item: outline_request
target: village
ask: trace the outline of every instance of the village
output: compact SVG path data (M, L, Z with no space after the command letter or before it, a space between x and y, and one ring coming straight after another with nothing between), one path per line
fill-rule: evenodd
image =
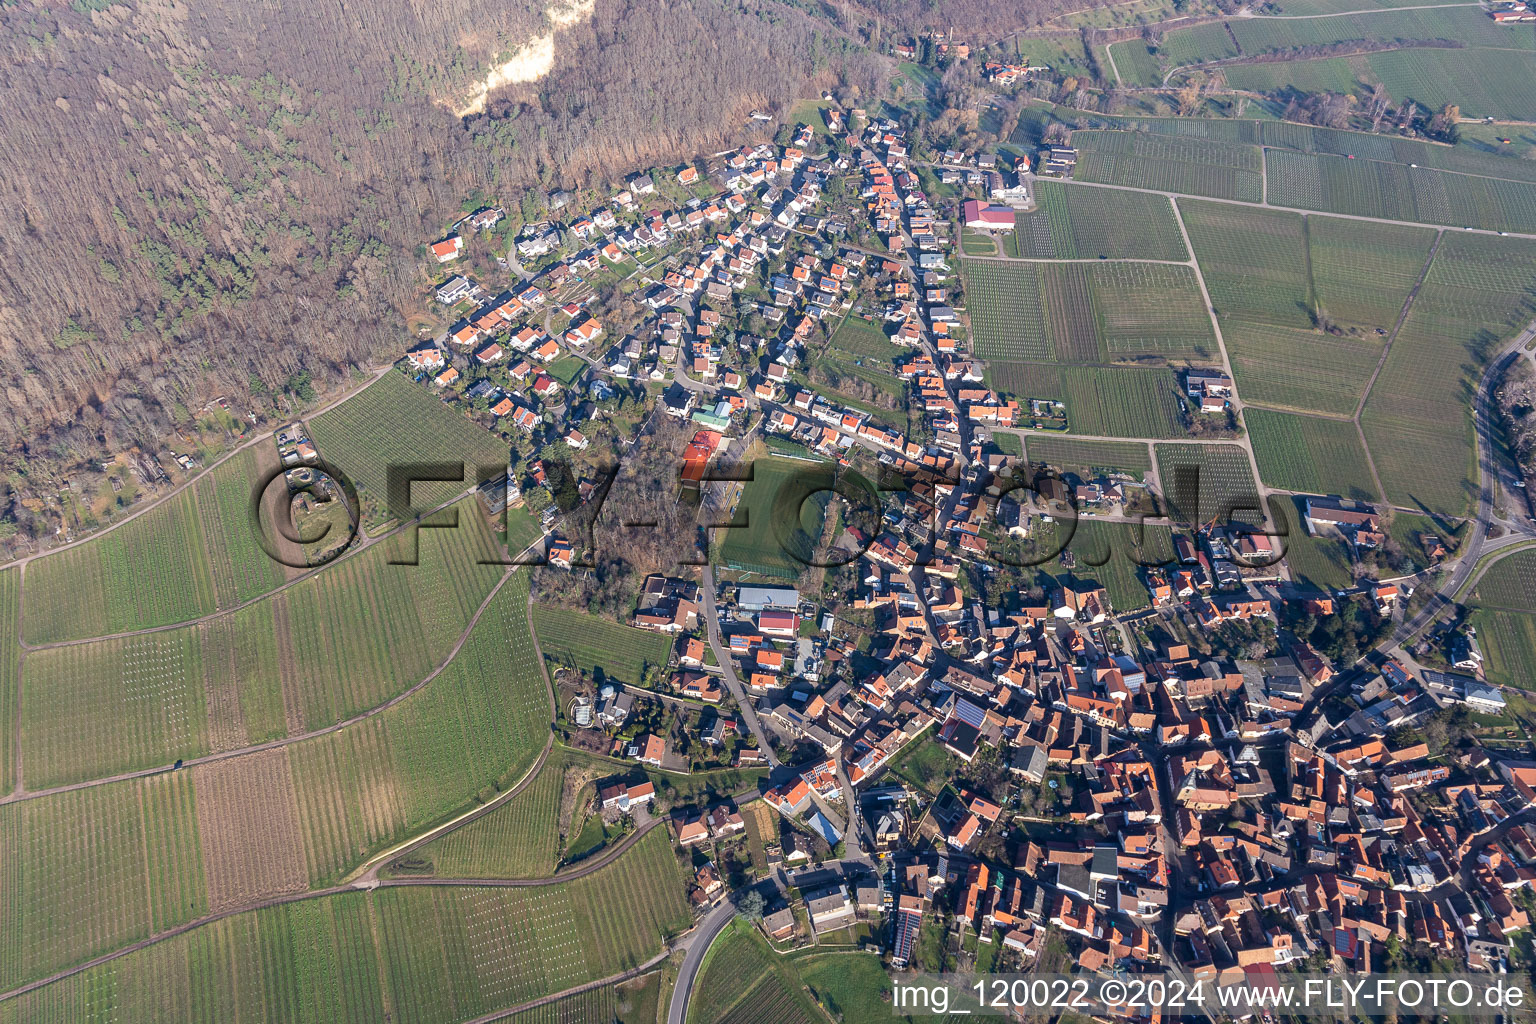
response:
M508 285L455 269L505 212L479 208L429 247L448 328L405 353L408 372L509 440L513 459L497 509L524 505L540 514L549 566L570 572L582 553L552 495L547 460L575 465L583 502L597 492L589 448L622 451L656 414L687 423L693 437L677 455L679 493L713 493L732 508L754 492L729 470L756 456L902 482L881 491L859 527L843 491L831 501L843 524L817 588L803 590L724 550L715 571L646 578L628 624L671 641L668 659L642 685L574 679L561 693L566 741L658 772L769 767L773 784L743 803L724 795L665 811L676 843L694 856L699 913L756 886L761 931L777 946L852 941L880 951L893 968L958 962L982 970L1174 964L1198 977L1256 976L1288 965L1502 970L1525 959L1536 867L1536 762L1502 757L1470 739L1466 718L1504 713L1504 690L1484 681L1475 630L1453 630L1412 656L1360 658L1403 622L1416 577L1318 592L1290 578L1282 539L1240 516L1186 525L1168 558L1137 573L1146 600L1122 613L1103 582L1068 551L1037 554L1066 524L1142 522L1167 510L1152 481L1022 461L1005 435L1065 426L1059 402L991 390L966 338L963 286L953 266L960 233L1008 232L1032 202L1032 159L948 153L917 167L897 122L822 103L822 128L799 124L786 145L761 145L630 178L600 206L583 210L569 192L547 196L549 219L525 226L498 261ZM832 336L852 322L884 337L901 400L885 409L819 373ZM1320 494L1299 498L1305 532L1369 552L1385 541L1382 512L1369 503ZM1234 382L1221 368L1181 370L1189 418L1227 416ZM643 772L607 779L598 797L608 816L649 815L657 793ZM1037 154L1040 175L1070 175L1077 153L1059 144ZM1045 586L1020 591L1006 568L1049 568ZM747 827L766 806L778 825ZM933 182L953 189L937 204L927 192Z

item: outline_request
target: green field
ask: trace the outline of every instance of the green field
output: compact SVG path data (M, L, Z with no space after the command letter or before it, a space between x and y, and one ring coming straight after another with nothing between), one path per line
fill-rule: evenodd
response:
M1158 263L1011 263L999 261L965 261L968 301L978 356L997 362L1043 360L1090 363L1160 359L1208 359L1217 347L1192 268Z
M690 922L680 870L664 832L657 831L610 865L579 881L526 889L450 888L387 888L371 893L343 893L226 917L0 1004L0 1023L66 1024L88 1020L272 1020L375 1024L392 1005L394 1019L446 1024L507 1007L625 970L659 951L665 938ZM120 927L110 939L115 946L141 931ZM143 849L134 854L134 871L143 876ZM21 954L22 942L7 947Z
M562 788L567 766L565 760L554 753L523 791L491 812L423 846L412 854L412 859L430 862L433 875L450 878L536 878L551 875L559 864L558 825Z
M734 522L740 525L716 533L719 562L725 567L785 579L796 579L809 562L822 532L824 512L830 496L824 489L833 481L833 467L824 463L816 464L770 457L756 459L752 465L753 479L745 484L736 508Z
M1235 518L1246 521L1253 518L1258 507L1258 491L1246 453L1237 445L1157 444L1155 448L1159 477L1171 518L1176 522L1200 524L1214 521L1223 525Z
M190 774L181 773L75 791L0 807L0 923L9 938L0 951L0 984L7 989L206 914L208 908Z
M310 433L323 459L337 467L355 483L363 506L364 522L369 529L394 517L388 506L388 468L430 463L463 465L463 483L415 484L409 500L414 508L430 508L482 478L476 471L487 470L489 475L507 464L508 444L447 407L424 386L391 371L353 397L309 423Z
M1290 88L1303 92L1335 92L1351 95L1367 95L1366 83L1380 82L1396 102L1411 99L1437 110L1448 104L1458 104L1466 115L1530 120L1536 113L1536 91L1529 74L1530 53L1489 47L1399 49L1348 56L1254 64L1223 69L1229 87L1270 93ZM1521 30L1513 29L1508 31L1512 39Z
M1183 405L1177 377L1167 368L1058 366L1049 364L1000 362L988 367L988 380L999 390L1022 397L1055 399L1065 402L1072 432L1090 435L1135 438L1173 438L1185 436L1182 415Z
M1065 550L1071 553L1076 562L1070 570L1061 565L1059 557L1037 567L1033 583L1048 588L1055 586L1055 577L1068 575L1080 580L1093 581L1104 587L1116 612L1134 611L1150 605L1150 595L1142 578L1144 566L1165 564L1173 559L1171 531L1167 526L1140 526L1130 523L1099 522L1087 516L1079 520L1067 540L1068 523L1055 524L1054 538L1047 550L1059 546L1066 540Z
M1536 196L1528 184L1379 161L1276 151L1267 153L1268 201L1278 206L1448 226L1524 232L1536 232Z
M1286 506L1289 513L1290 529L1285 541L1285 560L1292 580L1299 585L1322 590L1346 589L1353 584L1352 561L1348 545L1341 539L1309 536L1302 524L1300 506L1291 502Z
M1279 328L1256 323L1224 322L1222 335L1231 361L1236 384L1245 401L1291 409L1353 416L1366 384L1381 358L1383 340L1373 335L1357 338L1334 336L1317 331Z
M1009 251L1013 256L1052 259L1128 258L1167 260L1189 259L1167 198L1139 193L1073 187L1070 183L1043 180L1036 182L1035 195L1039 209L1016 215L1016 229L1008 238Z
M895 375L894 361L908 355L910 350L891 341L887 335L881 322L865 320L857 316L847 316L838 326L820 359L821 363L841 377L853 377L870 384L900 402L905 390L905 383Z
M448 653L503 570L476 560L492 555L490 537L472 501L466 500L461 529L422 531L417 565L389 565L409 550L403 538L389 540L342 559L280 593L199 624L33 651L23 669L21 743L32 788L71 783L230 749L330 725L389 700L428 675Z
M1119 131L1073 131L1072 143L1080 151L1074 177L1082 181L1251 202L1262 202L1262 156L1257 147L1179 138L1171 136Z
M1364 500L1379 500L1367 457L1354 422L1250 408L1245 411L1245 420L1251 433L1260 473L1265 483L1287 491L1339 496Z
M261 478L263 467L275 467L278 463L276 452L269 442L263 441L260 448L245 449L198 480L194 488L219 608L226 608L266 593L282 583L284 578L283 567L268 555L259 544L251 520L253 493Z
M1477 631L1478 640L1485 657L1485 675L1490 682L1514 686L1529 690L1536 689L1536 615L1531 612L1479 607L1473 611L1470 621Z
M1392 503L1439 513L1462 514L1474 501L1475 454L1470 420L1472 391L1492 351L1529 319L1536 288L1536 243L1521 240L1447 233L1442 240L1424 282L1393 345L1365 407L1362 422L1373 459Z
M951 1022L965 1018L938 1018L924 1014L909 1017L895 1015L890 1007L891 976L882 966L878 957L860 953L837 953L812 956L796 961L798 973L820 1003L843 1024L887 1024L894 1021L923 1021L946 1020Z
M1139 477L1145 476L1151 468L1151 459L1147 446L1138 442L1106 442L1082 440L1066 436L1042 434L1029 436L1027 443L1027 454L1030 462L1043 462L1054 466L1092 472L1105 471L1126 473Z
M788 961L781 960L770 948L757 929L738 917L715 940L708 952L689 1005L688 1024L812 1024L825 1019L813 1007Z
M601 667L606 677L633 684L641 683L648 668L664 669L670 657L671 641L666 635L616 623L591 615L539 603L534 606L534 624L540 647L547 659L556 664L573 666L589 676Z
M1315 216L1307 218L1309 250L1316 304L1330 323L1391 331L1427 261L1434 233L1424 229Z
M34 561L28 565L24 592L26 640L35 644L104 635L184 621L215 611L215 586L205 553L200 517L192 489L186 489L134 519L96 539Z
M21 573L17 570L0 570L0 792L10 793L15 784L15 723L17 712L17 688L11 684L17 677L20 650L18 642Z
M1313 302L1304 222L1300 215L1231 205L1182 200L1178 203L1215 309L1222 320L1245 320L1273 326L1301 329L1313 327Z

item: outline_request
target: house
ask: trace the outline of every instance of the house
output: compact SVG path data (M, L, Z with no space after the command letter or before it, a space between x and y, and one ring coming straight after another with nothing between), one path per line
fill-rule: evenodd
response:
M655 794L655 786L649 781L631 784L622 782L608 785L600 788L598 794L599 800L603 809L614 809L628 813L633 807L648 806L653 802Z
M439 263L445 263L459 258L462 253L463 243L461 237L455 234L431 245L431 252Z
M791 908L787 907L763 916L762 925L765 932L775 941L781 941L788 938L795 932L795 919Z
M973 230L996 231L1013 231L1015 226L1015 211L1007 206L985 205L976 200L967 200L962 207L962 218L965 227Z
M652 734L647 734L634 740L625 751L627 757L659 768L663 766L663 761L668 755L666 744L663 738Z
M813 931L820 933L848 926L854 920L856 908L849 896L846 884L805 893L806 910Z

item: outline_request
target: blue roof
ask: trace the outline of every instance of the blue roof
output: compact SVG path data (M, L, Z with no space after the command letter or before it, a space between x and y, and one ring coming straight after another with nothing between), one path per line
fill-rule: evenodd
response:
M818 810L809 818L807 823L825 839L829 846L835 846L841 839L841 835L827 818Z
M985 710L963 698L956 700L952 713L956 717L967 724L979 730L984 725L986 714Z

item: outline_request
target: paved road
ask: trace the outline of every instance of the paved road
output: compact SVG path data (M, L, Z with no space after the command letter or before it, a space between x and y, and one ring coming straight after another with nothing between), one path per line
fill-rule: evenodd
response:
M688 1006L698 974L708 949L713 941L735 916L736 908L731 898L723 900L698 924L688 940L686 952L673 991L667 1018L668 1024L685 1024Z
M704 607L708 639L715 658L722 671L722 677L741 711L743 718L758 744L760 750L770 766L776 768L781 763L768 740L745 688L735 673L734 664L721 642L717 603L711 565L705 564L701 572L701 597Z

